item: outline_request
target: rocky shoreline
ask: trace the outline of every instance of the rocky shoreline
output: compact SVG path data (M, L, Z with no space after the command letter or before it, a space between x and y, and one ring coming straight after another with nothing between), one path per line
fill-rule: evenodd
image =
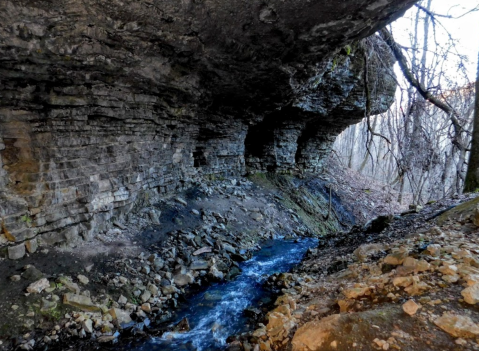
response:
M0 350L21 349L52 349L61 344L63 349L71 344L74 350L82 345L87 349L117 342L122 336L133 332L138 336L143 334L142 327L150 327L150 333L158 332L157 326L168 319L180 300L193 291L214 281L233 279L239 272L238 263L248 259L261 241L281 235L296 236L309 236L321 234L312 218L328 211L328 199L320 195L325 193L324 184L315 179L302 179L286 176L273 176L270 180L262 174L246 179L228 179L202 182L187 191L131 213L124 222L113 221L111 228L95 235L92 241L73 246L40 248L38 253L17 261L5 260L2 264L2 293L4 297L0 307L6 314L0 330ZM324 228L341 228L347 219L341 217L342 208L337 208L337 213L324 222ZM306 195L309 203L308 208L301 201Z
M478 198L468 195L415 209L393 219L384 229L377 233L366 230L354 230L346 235L336 234L323 239L317 249L312 250L299 268L291 274L281 274L270 277L268 284L282 291L283 295L278 298L273 309L267 314L265 322L253 333L238 337L235 350L261 351L278 350L308 351L313 350L479 350L479 316L477 312L479 278L479 219ZM453 210L442 211L453 206ZM473 198L461 205L456 205Z

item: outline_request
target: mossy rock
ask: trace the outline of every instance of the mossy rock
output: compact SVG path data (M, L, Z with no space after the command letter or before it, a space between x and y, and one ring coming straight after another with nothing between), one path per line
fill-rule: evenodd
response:
M437 222L440 226L443 223L448 220L453 220L464 219L469 217L473 214L475 210L479 205L479 195L478 197L463 203L447 211L442 214L437 218Z

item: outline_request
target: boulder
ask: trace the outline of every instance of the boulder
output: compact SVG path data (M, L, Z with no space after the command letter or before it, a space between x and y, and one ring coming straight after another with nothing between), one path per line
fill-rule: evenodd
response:
M467 289L462 290L461 294L463 297L465 302L469 304L477 304L479 301L479 283L477 283L473 285L466 288Z
M335 314L316 321L312 321L305 324L298 329L294 335L292 342L292 351L304 351L319 350L331 334L331 332L339 326L340 314Z
M27 287L27 292L30 293L39 293L46 289L50 287L50 283L47 278L43 278L31 284Z
M434 322L437 326L448 333L454 337L471 338L479 336L479 326L475 323L474 323L470 317L457 315L451 314L453 313L445 312L442 317L437 318Z
M93 303L90 297L89 297L82 295L71 293L66 293L63 297L63 303L69 305L76 307L84 311L89 311L91 312L100 311L100 307Z

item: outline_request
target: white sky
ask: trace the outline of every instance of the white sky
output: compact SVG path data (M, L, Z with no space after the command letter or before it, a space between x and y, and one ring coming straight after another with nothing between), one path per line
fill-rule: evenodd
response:
M464 63L468 72L469 81L474 81L476 77L478 53L479 51L479 10L468 14L460 18L454 19L439 17L436 18L447 30L456 42L457 50L460 54L467 55L469 61ZM459 16L474 8L479 6L479 0L432 0L431 7L431 11L438 14L445 15ZM411 13L415 10L414 7L406 13L404 17L399 19L393 23L393 32L397 41L405 46L409 46L407 33L412 30ZM436 26L437 30L436 37L439 42L448 36L446 32L440 29L440 26ZM451 61L452 66L448 70L454 71L454 65ZM456 72L450 72L453 76ZM423 0L420 4L425 5Z

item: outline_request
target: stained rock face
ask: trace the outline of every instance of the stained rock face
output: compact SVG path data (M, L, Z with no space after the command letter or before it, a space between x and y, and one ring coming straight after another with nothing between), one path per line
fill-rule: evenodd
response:
M34 238L42 245L87 238L107 220L127 213L136 202L148 194L148 199L186 186L198 176L206 174L241 174L247 169L286 171L296 168L317 172L335 136L345 127L363 117L365 112L364 74L366 66L371 87L371 114L382 112L391 104L395 87L390 71L393 59L377 36L362 40L403 13L414 0L276 1L265 3L232 1L88 0L13 1L4 0L0 6L0 240L2 247L22 244ZM15 258L25 250L10 250Z

